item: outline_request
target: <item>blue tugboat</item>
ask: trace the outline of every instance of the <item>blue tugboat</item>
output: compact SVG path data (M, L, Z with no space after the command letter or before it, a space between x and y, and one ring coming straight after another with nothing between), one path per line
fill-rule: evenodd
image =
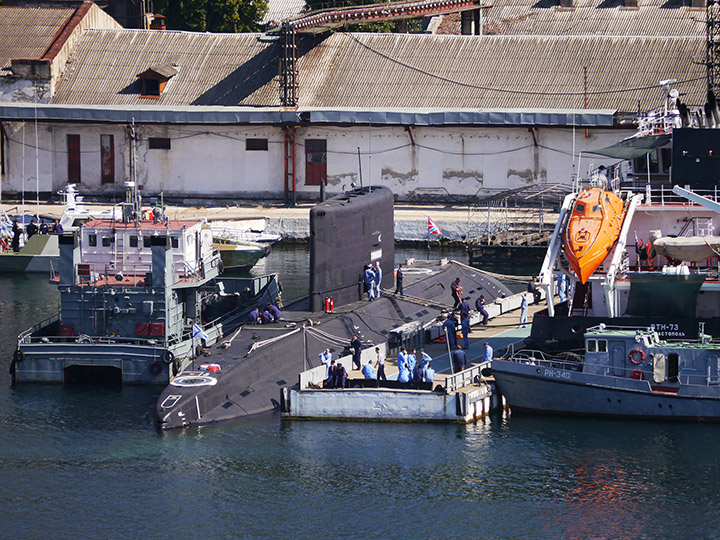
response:
M585 332L585 347L582 353L568 353L552 356L539 351L520 350L502 359L493 359L492 370L498 387L513 411L582 415L664 419L703 420L720 421L720 344L711 343L709 337L703 334L702 323L698 340L662 341L654 328L635 329L599 326Z

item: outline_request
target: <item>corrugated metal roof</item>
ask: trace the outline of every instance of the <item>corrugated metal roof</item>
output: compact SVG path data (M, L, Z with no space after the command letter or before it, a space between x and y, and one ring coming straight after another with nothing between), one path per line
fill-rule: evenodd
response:
M335 34L325 38L299 36L298 71L300 107L440 109L581 109L585 107L585 67L587 71L588 107L632 112L656 107L663 97L656 81L673 78L683 81L677 85L687 103L695 106L705 102L704 68L691 60L704 57L705 37L507 36L441 36L394 34ZM51 102L66 104L148 104L140 95L140 85L136 75L152 65L169 63L178 66L179 73L171 79L162 95L155 101L159 105L279 106L279 44L260 43L255 34L209 34L131 30L92 30L84 33Z
M705 36L705 8L693 8L681 5L681 0L638 0L638 7L624 7L622 0L580 0L575 2L575 8L552 6L550 1L520 0L504 0L485 10L483 17L483 33L490 35L504 34L545 35L644 35L667 36ZM461 34L460 14L445 17L438 34Z
M277 22L294 17L301 13L305 9L306 5L305 0L268 0L268 11L262 22L264 25L273 22Z
M76 9L56 8L0 7L0 71L9 69L11 59L39 59L52 43L57 34L71 16L75 13Z
M148 101L139 97L141 87L137 75L152 66L166 64L174 65L179 72L169 81L162 95L155 102L165 105L279 105L279 92L273 78L277 76L279 44L259 43L257 34L218 34L164 31L126 30L86 30L80 38L59 84L53 102L71 104L142 104Z
M482 108L583 108L585 104L585 67L587 71L588 108L616 108L627 113L656 107L663 97L657 81L672 78L682 81L699 79L676 85L689 104L703 104L705 99L705 68L692 62L693 58L703 58L706 40L697 37L499 36L486 37L361 34L334 34L299 60L300 105L319 107L397 107Z

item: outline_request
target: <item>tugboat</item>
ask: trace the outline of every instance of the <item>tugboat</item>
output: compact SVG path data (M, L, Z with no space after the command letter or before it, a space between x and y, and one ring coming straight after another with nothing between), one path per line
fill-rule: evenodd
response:
M69 382L97 378L131 384L167 384L199 354L222 337L225 325L245 316L253 306L273 300L278 296L278 283L274 276L258 279L220 278L221 268L220 254L212 247L212 232L199 221L176 221L167 219L160 208L154 208L152 219L143 219L139 196L133 182L126 182L127 201L122 204L122 219L97 219L87 222L74 233L59 235L60 271L55 279L60 291L60 312L19 334L11 369L15 382Z
M506 358L492 360L492 370L497 386L513 411L660 419L720 420L720 344L711 343L701 323L698 340L666 341L660 339L658 332L651 328L637 329L600 326L587 330L584 337L585 347L581 354L569 353L552 356L539 351L520 350Z

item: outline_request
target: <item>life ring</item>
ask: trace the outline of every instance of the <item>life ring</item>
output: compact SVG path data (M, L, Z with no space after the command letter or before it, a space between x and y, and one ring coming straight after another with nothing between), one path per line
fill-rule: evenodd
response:
M24 359L24 354L22 350L18 349L16 349L13 354L13 360L17 363L21 363Z
M638 365L642 364L645 360L645 355L644 351L638 348L635 348L629 352L629 360L634 364ZM639 359L635 359L638 357L635 355L639 355Z
M156 376L160 374L162 370L162 365L158 362L152 362L149 368L151 374Z
M174 354L171 350L167 350L163 353L162 358L162 359L166 364L170 364L173 363L174 358Z

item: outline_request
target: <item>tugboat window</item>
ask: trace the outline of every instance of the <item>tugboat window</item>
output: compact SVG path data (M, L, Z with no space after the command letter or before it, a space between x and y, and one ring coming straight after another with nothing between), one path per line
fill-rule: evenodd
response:
M130 247L138 247L138 237L136 236L130 236Z
M151 239L149 236L145 236L144 238L143 236L143 247L147 248L151 247Z
M598 352L607 352L607 341L605 340L598 340Z
M103 247L109 247L111 244L111 240L110 236L103 236L102 239L102 243Z
M88 240L89 246L93 247L97 246L97 237L95 234L91 234L88 236Z
M588 353L592 353L597 352L597 341L595 340L588 340L587 343L587 351Z
M576 213L579 214L583 214L585 211L585 206L582 204L577 204L576 207Z
M179 244L179 240L178 237L172 236L171 238L171 242L172 248L178 248Z

